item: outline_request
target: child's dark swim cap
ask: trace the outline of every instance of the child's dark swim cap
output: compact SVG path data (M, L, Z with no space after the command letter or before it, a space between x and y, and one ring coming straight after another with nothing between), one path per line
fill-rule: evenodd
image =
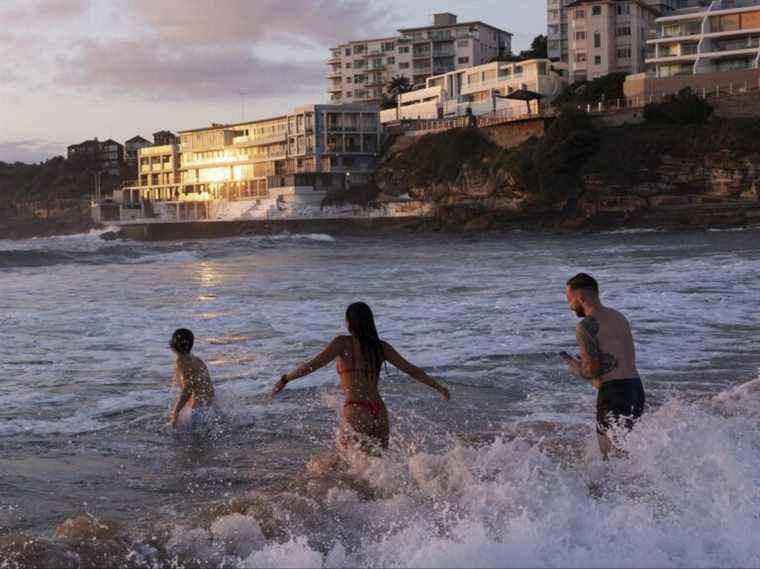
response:
M183 329L177 329L173 334L170 345L175 351L181 354L189 354L194 344L194 335L190 330L182 328Z

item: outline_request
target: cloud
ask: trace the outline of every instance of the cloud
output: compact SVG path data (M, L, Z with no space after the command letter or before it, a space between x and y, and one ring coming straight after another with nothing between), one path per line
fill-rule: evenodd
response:
M39 0L15 13L15 18L24 18L28 26L24 34L7 35L5 42L11 55L0 67L19 85L46 78L55 89L158 100L220 100L237 98L242 91L251 100L303 93L312 101L326 99L325 64L328 48L348 39L345 34L361 29L363 34L376 35L388 24L389 10L380 11L364 0L121 0L107 8L84 0ZM44 30L45 26L33 18L57 20L66 31L51 42ZM101 20L109 20L109 30L93 29L92 24ZM44 50L33 48L36 41L47 43Z
M258 44L269 42L302 45L307 43L320 44L338 43L348 40L346 36L355 30L361 30L363 34L376 35L388 27L390 14L388 10L375 8L373 3L362 0L227 0L221 4L212 0L132 0L130 5L134 8L135 14L166 40L211 44Z
M38 139L29 139L9 142L0 142L0 161L11 163L17 162L32 163L40 162L57 155L64 155L66 150L66 145L62 143Z
M62 70L56 80L61 85L79 89L93 86L99 90L112 94L168 100L202 99L208 100L237 98L242 91L250 98L263 98L285 93L320 92L325 71L322 64L293 62L273 63L260 59L248 47L186 47L182 49L163 49L137 41L127 41L104 43L87 41L82 43L72 64L60 66Z

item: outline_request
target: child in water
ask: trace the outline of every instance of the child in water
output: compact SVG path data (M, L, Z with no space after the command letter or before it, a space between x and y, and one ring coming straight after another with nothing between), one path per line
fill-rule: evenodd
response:
M188 428L193 429L201 423L208 423L210 419L219 417L214 405L215 393L207 366L201 359L191 354L194 342L194 335L189 329L177 329L171 338L170 347L176 356L174 383L181 391L178 399L171 413L168 423L171 427L177 427L179 416L185 405L189 404L191 411L191 416Z

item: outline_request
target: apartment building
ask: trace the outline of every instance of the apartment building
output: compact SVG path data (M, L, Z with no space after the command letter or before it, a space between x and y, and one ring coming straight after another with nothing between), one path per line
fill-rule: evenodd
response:
M167 130L164 130L153 133L153 144L157 146L175 144L178 139L177 135Z
M575 3L575 0L547 0L547 36L548 58L554 61L559 61L570 63L571 58L570 53L571 47L569 9L570 5ZM665 15L677 9L685 7L701 0L641 0L643 4L651 6L661 15ZM635 3L635 0L628 0Z
M67 151L67 159L85 163L92 168L111 175L119 175L124 162L124 146L117 142L111 139L100 141L96 138L81 143L68 146Z
M179 132L178 143L141 148L139 152L138 185L124 190L121 197L122 203L139 204L142 200L174 202L198 200L236 200L268 197L272 179L300 173L326 173L349 174L359 182L375 169L380 150L381 131L377 109L364 105L315 105L296 109L287 115L269 119L233 124L214 124L210 127Z
M428 77L485 63L499 56L510 54L512 34L508 32L479 21L459 23L456 14L442 13L433 15L433 26L400 29L397 36L349 42L331 49L328 78L330 101L334 103L380 102L388 92L388 84L392 77L399 76L407 77L412 85L423 86Z
M636 74L644 71L647 51L647 39L659 12L651 6L639 0L576 0L567 5L569 29L569 70L570 80L574 82L591 80L612 73Z
M128 169L134 171L137 165L139 149L152 145L152 143L143 137L138 135L127 140L124 145L125 161Z
M659 18L656 22L657 37L649 41L650 55L648 62L654 69L654 74L658 79L684 75L708 74L750 69L757 69L760 65L760 0L715 0L702 7L676 11L668 16Z
M520 114L527 110L526 102L499 98L521 90L533 91L542 95L545 103L550 103L561 91L566 82L548 59L534 59L518 62L494 62L427 78L426 88L403 94L399 97L398 108L381 111L381 123L407 119L423 119L457 117L470 113L477 115L497 110L511 109ZM532 104L532 112L538 111L538 105L534 100Z

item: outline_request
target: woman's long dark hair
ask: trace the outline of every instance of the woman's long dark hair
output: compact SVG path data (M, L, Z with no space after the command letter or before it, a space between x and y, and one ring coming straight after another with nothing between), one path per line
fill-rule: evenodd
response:
M362 354L365 364L371 372L379 372L385 359L383 346L379 337L371 308L366 303L358 302L350 305L346 312L346 319L349 331L360 343Z

